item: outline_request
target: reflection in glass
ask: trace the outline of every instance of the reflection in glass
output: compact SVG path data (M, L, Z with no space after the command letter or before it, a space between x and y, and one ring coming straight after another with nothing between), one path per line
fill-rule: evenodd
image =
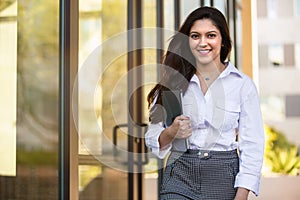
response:
M5 13L11 5L15 5L17 15L7 18L12 23L17 23L16 29L6 29L4 35L10 34L11 39L5 41L0 43L2 49L8 49L7 54L17 65L16 71L12 66L5 66L4 71L7 75L7 80L10 84L5 87L12 87L11 93L13 90L13 83L17 84L17 90L10 96L17 99L15 105L13 98L10 104L5 105L9 109L13 110L17 120L13 123L16 124L16 176L10 177L0 175L0 199L6 200L9 199L21 200L32 199L57 199L58 195L58 85L58 65L59 61L58 54L59 29L58 23L59 18L58 7L59 1L46 0L42 3L38 0L21 0L17 1L0 1L0 10L1 14ZM12 39L15 34L17 35L17 43ZM1 27L7 22L0 20ZM16 52L12 52L10 48L15 48ZM10 121L8 124L13 125ZM9 30L14 32L9 33Z
M0 176L16 176L16 99L16 91L17 87L16 82L17 65L16 61L17 45L17 21L16 17L17 13L17 3L15 2L11 4L4 5L0 3L0 63L0 89L1 93L0 104L0 159L1 162L0 167Z
M79 69L78 76L79 80L78 95L79 93L78 117L79 121L78 125L79 135L79 197L81 200L94 198L105 199L127 199L127 174L111 169L107 163L113 162L112 151L112 132L113 128L116 124L113 114L111 110L112 92L116 83L126 72L126 57L117 55L113 57L116 54L115 49L126 48L126 46L119 46L107 45L102 49L104 42L112 38L115 34L119 34L126 31L126 1L79 0ZM123 105L120 104L119 115L125 117L123 122L126 122L127 113ZM126 100L127 90L126 84L122 92L118 94L118 98ZM108 57L114 58L108 65L104 59ZM107 187L113 185L115 187Z

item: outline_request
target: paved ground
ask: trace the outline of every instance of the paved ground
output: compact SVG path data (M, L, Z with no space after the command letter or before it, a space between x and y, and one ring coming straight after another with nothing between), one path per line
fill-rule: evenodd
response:
M108 170L102 176L95 179L93 181L85 191L81 195L81 199L95 200L100 198L110 200L127 200L127 179L126 174L122 173L112 170ZM264 177L261 184L261 194L257 197L251 193L249 199L250 200L300 200L300 176L295 177L281 176L276 177L272 177L268 178ZM146 178L144 191L145 193L145 200L157 200L157 182L156 178Z
M255 195L250 195L250 196L249 200L299 200L300 198L300 176L294 177L282 176L278 176L280 177L273 177L267 178L265 176L262 180L261 187L261 194L257 197L253 196Z

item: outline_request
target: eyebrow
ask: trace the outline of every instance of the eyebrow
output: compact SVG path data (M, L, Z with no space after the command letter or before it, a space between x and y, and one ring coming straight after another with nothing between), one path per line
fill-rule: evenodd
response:
M217 31L213 30L206 32L206 34L209 33L219 33ZM195 31L191 31L190 34L195 33L199 34L199 32Z

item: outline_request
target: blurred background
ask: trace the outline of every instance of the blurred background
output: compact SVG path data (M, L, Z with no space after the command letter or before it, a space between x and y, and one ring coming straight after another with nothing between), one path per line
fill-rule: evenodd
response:
M261 195L257 198L251 195L250 199L299 200L300 138L300 0L235 0L183 0L77 0L72 1L54 0L0 0L0 200L49 199L111 199L115 200L140 199L156 200L161 175L157 169L164 163L146 151L143 140L143 135L148 123L148 108L146 97L149 91L160 77L160 72L157 66L170 38L190 12L200 6L214 6L221 10L228 20L234 47L230 59L238 68L254 80L260 93L261 105L265 127L266 141L265 158L261 188ZM134 28L143 28L143 31L130 33L127 31ZM126 152L139 153L133 155Z

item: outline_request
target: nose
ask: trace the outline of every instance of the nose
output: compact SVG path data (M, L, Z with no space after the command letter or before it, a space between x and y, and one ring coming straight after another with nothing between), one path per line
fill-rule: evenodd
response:
M204 47L207 46L207 41L205 36L202 36L199 40L199 45L200 47Z

